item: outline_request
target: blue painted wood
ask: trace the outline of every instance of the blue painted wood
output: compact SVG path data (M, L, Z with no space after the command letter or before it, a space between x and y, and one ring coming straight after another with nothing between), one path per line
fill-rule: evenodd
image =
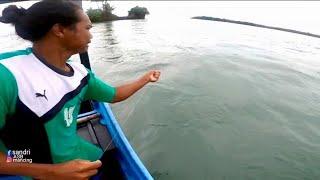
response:
M152 177L139 158L128 141L116 119L112 112L111 108L110 107L107 103L94 103L94 106L97 112L98 111L101 115L101 124L105 125L110 135L113 140L113 142L120 152L120 154L119 161L127 179L152 180L153 178Z

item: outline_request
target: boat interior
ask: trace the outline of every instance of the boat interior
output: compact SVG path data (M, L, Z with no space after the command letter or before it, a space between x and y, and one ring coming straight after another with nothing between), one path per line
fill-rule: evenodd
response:
M92 101L87 101L82 103L79 115L77 121L77 131L78 135L86 140L99 147L105 152L100 159L103 163L102 167L99 169L99 173L97 173L101 176L97 179L125 179L123 171L118 160L120 157L119 152L113 142L113 140L108 131L106 126L101 124L101 117L100 113L94 110L93 106Z

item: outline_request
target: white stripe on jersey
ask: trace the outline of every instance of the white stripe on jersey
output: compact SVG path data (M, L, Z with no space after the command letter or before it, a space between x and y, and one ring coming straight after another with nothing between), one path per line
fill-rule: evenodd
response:
M40 117L54 107L62 98L66 94L74 90L79 86L81 81L88 73L87 69L83 65L79 63L73 62L67 62L74 69L74 75L70 77L59 74L54 71L48 67L38 59L32 53L28 55L21 55L2 60L0 62L2 64L11 71L15 78L17 83L18 89L18 95L20 100L31 110Z

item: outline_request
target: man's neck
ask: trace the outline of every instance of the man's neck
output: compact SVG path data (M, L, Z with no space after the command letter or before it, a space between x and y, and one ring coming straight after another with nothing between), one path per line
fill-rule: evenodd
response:
M44 41L39 41L34 43L33 46L33 52L34 50L36 54L43 58L46 62L47 63L55 67L64 71L68 71L70 70L68 66L66 65L66 61L70 58L72 54L69 52L65 50L56 43L51 43L53 42L42 40Z

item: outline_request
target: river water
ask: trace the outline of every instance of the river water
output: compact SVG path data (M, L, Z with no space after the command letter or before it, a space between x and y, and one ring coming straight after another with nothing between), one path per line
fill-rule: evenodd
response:
M182 179L304 179L320 179L320 151L320 39L279 31L226 23L190 19L190 17L204 15L237 20L244 20L256 23L320 34L320 26L315 17L319 13L315 10L320 8L320 2L244 2L179 2L159 1L155 2L141 1L120 2L110 1L116 9L116 14L125 15L128 9L137 5L148 7L151 14L144 20L128 20L94 24L92 31L94 37L89 52L93 69L103 79L113 85L118 85L135 79L150 69L159 69L162 73L160 81L147 86L126 101L111 106L131 144L155 179L171 180ZM24 48L29 43L24 43L15 36L12 27L0 24L1 28L6 30L0 33L2 51Z

